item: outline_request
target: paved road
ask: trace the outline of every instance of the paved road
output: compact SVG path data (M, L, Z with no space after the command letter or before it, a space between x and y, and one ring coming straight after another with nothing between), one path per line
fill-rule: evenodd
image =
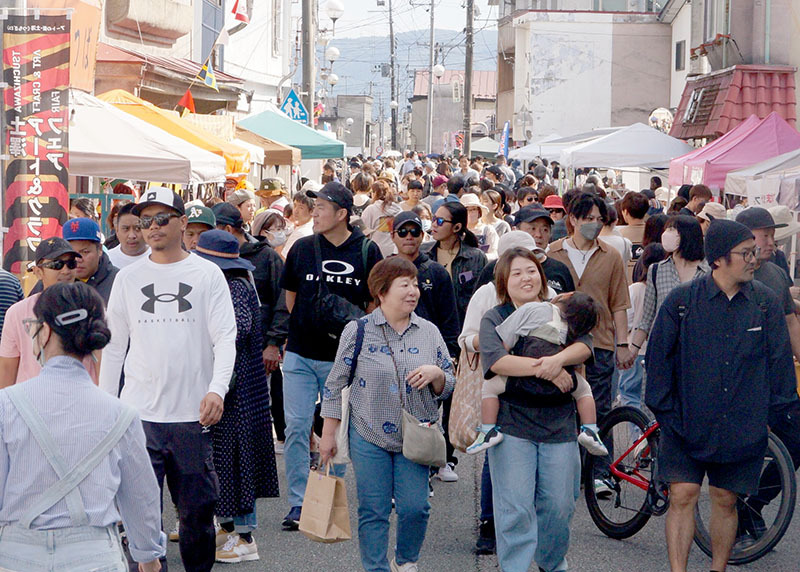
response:
M427 572L486 572L499 570L495 556L475 556L472 551L477 533L480 465L475 458L462 455L458 469L459 483L436 483L428 531L420 561L420 570ZM279 524L288 509L285 498L259 501L257 508L260 527L255 534L261 557L261 561L236 564L216 564L215 570L229 569L238 572L356 572L361 571L357 540L331 545L318 544L307 539L298 532L283 532ZM572 526L573 534L568 559L572 570L583 572L659 572L668 570L663 530L663 518L654 518L639 534L625 541L612 540L601 534L592 523L581 497ZM732 569L746 572L790 572L800 569L800 517L796 517L783 540L773 552L755 563ZM709 570L710 560L693 547L690 559L690 571ZM348 469L347 482L354 536L357 524L353 473ZM170 570L183 570L176 544L170 544L168 556ZM282 491L285 490L283 458L278 457Z

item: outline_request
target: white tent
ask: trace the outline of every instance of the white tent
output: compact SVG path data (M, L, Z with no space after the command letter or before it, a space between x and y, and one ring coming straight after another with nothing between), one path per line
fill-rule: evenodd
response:
M651 168L664 168L669 166L670 160L694 150L686 143L641 123L636 123L602 137L574 145L562 151L560 157L561 164L566 167L582 167L586 166L618 168L634 167Z
M796 172L800 169L800 148L752 165L743 169L729 172L726 176L724 188L725 193L741 196L747 196L747 182L774 175L778 175L793 171Z
M529 161L535 159L537 156L551 160L558 160L562 151L567 148L582 142L591 141L607 135L621 129L620 128L599 128L589 131L562 137L557 134L550 135L538 141L514 150L509 154L509 158Z
M223 158L191 144L122 111L90 95L73 89L71 94L70 157L70 175L91 176L182 184L225 181L225 162Z
M470 147L470 156L475 157L479 155L493 157L497 155L500 145L500 143L489 137L482 137L473 141Z

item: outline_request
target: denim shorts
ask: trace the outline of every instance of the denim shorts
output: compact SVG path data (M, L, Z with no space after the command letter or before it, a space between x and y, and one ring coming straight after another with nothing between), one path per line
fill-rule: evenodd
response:
M702 484L704 476L708 475L709 485L739 494L756 494L764 461L764 455L733 462L721 463L702 461L690 457L683 448L679 439L669 431L662 428L658 448L658 471L660 480L670 483L681 482Z
M128 566L124 558L116 525L105 528L87 526L48 530L32 530L12 525L0 527L0 572L50 572L54 570L64 570L103 572L128 572Z

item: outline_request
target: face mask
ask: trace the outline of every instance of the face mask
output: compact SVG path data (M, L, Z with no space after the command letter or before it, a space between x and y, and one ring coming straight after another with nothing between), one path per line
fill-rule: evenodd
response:
M278 230L270 233L267 239L270 246L274 248L278 247L286 243L287 239L286 232L283 230Z
M661 239L661 243L665 251L669 253L672 253L677 251L680 245L680 236L676 230L672 229L668 229L663 232Z
M431 228L432 221L424 219L422 219L421 222L423 231L428 232Z
M583 237L587 240L592 241L596 239L599 235L601 231L603 226L603 222L597 222L595 223L587 223L583 224L580 228L580 232Z

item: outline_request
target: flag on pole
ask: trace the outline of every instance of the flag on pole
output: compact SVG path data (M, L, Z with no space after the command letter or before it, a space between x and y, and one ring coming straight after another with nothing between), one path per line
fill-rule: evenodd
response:
M189 112L196 113L194 101L191 93L189 88L187 90L180 100L179 99L178 105L182 106L184 109L181 115L184 115Z
M507 159L509 151L509 140L510 122L506 121L503 129L499 148L498 155L503 154Z
M216 40L215 45L219 45L228 46L229 42L229 35L226 29L224 28L223 28L219 35L218 39Z
M234 15L235 19L241 21L245 23L249 23L249 17L246 10L246 0L237 0L234 4L232 12Z
M219 90L217 84L215 74L210 60L205 63L200 71L196 77L207 86L213 89L218 92Z

